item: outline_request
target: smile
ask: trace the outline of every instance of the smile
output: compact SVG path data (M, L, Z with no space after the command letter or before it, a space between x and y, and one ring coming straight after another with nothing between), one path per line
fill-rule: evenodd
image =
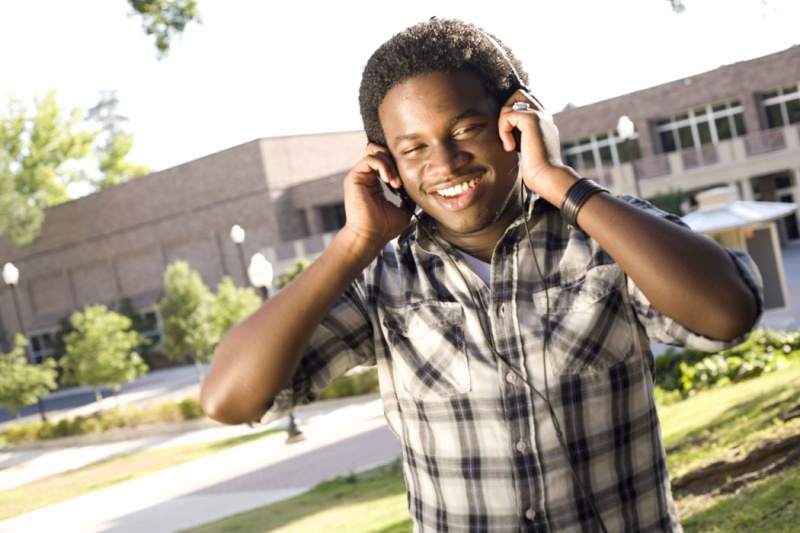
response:
M468 190L473 188L479 183L480 179L474 178L466 182L447 188L436 191L439 196L446 197L453 197L462 194Z

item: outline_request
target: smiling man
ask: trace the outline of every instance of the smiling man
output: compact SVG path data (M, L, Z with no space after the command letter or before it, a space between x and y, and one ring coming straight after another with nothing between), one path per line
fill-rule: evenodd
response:
M679 531L653 396L653 361L650 340L714 351L739 343L757 321L761 307L760 279L751 259L688 230L680 221L631 196L617 198L562 163L557 130L552 119L525 87L528 79L516 57L493 36L460 21L432 20L397 34L374 53L365 68L360 94L361 112L370 146L345 180L346 224L323 254L291 284L228 334L219 346L202 390L202 404L210 416L227 424L269 420L287 413L293 405L310 402L322 388L355 365L377 364L386 419L401 442L410 513L417 531ZM400 208L384 196L380 181L408 195Z

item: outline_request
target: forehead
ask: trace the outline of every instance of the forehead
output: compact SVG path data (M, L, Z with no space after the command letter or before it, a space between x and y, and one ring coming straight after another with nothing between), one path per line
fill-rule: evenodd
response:
M469 71L460 71L455 73L435 72L413 77L397 85L388 91L378 110L380 119L387 141L391 143L391 137L397 134L406 134L406 129L424 126L431 122L439 122L457 117L468 111L476 113L498 113L499 107L485 89L478 75Z

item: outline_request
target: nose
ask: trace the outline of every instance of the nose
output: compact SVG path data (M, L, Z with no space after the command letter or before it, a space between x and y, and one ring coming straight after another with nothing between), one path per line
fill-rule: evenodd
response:
M430 150L427 165L427 173L433 177L446 177L452 175L458 168L466 163L469 159L469 155L458 148L454 143L449 142L432 146Z

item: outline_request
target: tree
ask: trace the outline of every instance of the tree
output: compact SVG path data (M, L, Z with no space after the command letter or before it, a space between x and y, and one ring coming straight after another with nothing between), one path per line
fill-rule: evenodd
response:
M55 361L49 358L38 365L29 364L25 356L27 343L25 337L17 334L15 347L8 353L0 353L0 406L10 412L15 414L18 420L20 416L19 411L22 407L33 404L57 388Z
M104 305L86 306L83 312L72 313L71 321L75 330L65 336L66 353L59 361L64 373L62 378L64 382L93 387L98 405L102 399L100 386L107 386L117 393L122 383L129 382L146 373L148 368L135 348L148 340L132 329L130 319L107 309Z
M677 189L670 189L669 191L660 193L649 199L650 202L655 206L664 211L678 216L682 216L685 214L683 206L688 199L687 195L683 190Z
M230 329L239 322L254 312L260 306L260 299L251 287L243 288L236 287L229 276L224 276L217 288L217 292L212 305L212 316L215 323L216 334L218 340Z
M187 262L179 260L169 265L165 271L164 282L165 296L156 304L162 318L162 333L164 337L162 348L163 354L174 361L190 356L195 364L199 383L203 380L202 362L209 361L220 336L213 315L213 296L197 272L192 269Z
M114 90L102 93L101 100L87 112L87 119L96 122L102 129L97 138L95 145L96 156L98 160L100 173L99 177L90 181L96 188L101 189L120 184L132 178L150 173L148 166L132 162L125 159L133 148L133 137L121 128L121 123L128 121L127 117L117 114L117 108L119 101Z
M283 288L287 285L296 277L306 268L308 267L309 263L306 259L301 258L296 260L295 267L281 275L274 283L275 287L279 289Z
M150 172L146 167L128 162L125 158L132 147L132 138L119 126L125 119L114 112L117 101L112 93L106 94L85 118L77 107L67 112L60 106L55 91L35 101L35 112L31 114L19 100L11 99L6 116L0 115L0 237L19 246L30 244L39 236L45 208L71 200L70 187L81 186L90 190L117 183Z
M142 29L148 35L155 36L155 44L157 51L157 56L160 60L168 55L173 36L182 34L186 26L193 21L201 24L202 18L196 0L127 0L134 12L142 16Z
M66 344L65 337L75 330L74 326L73 326L69 315L63 315L58 320L58 329L55 331L53 340L51 357L57 361L66 354Z
M67 164L87 157L96 133L79 129L80 114L77 109L64 116L54 93L50 92L45 98L36 101L36 114L32 116L18 100L10 100L8 117L0 117L0 186L0 192L4 209L0 209L0 235L19 245L28 244L35 239L43 219L43 208L69 200L66 187L80 179L81 171Z
M682 1L683 0L668 0L671 4L672 8L675 13L681 13L685 11L685 7Z

